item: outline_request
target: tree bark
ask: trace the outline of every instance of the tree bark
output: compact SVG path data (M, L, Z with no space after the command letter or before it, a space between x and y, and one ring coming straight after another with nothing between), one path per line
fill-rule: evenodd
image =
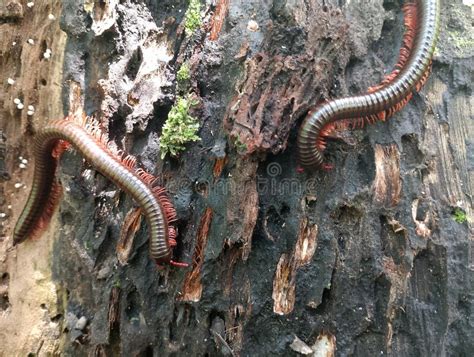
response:
M299 173L296 160L296 132L307 111L324 100L363 92L380 81L395 63L403 32L400 1L247 0L216 0L201 3L202 26L191 34L185 34L186 0L37 1L30 8L26 1L10 0L0 6L0 72L2 81L0 127L6 139L0 138L0 172L0 212L0 355L183 356L265 356L318 355L468 356L474 349L472 187L473 169L472 78L473 50L472 9L458 1L442 4L442 29L429 81L403 110L387 121L356 131L341 132L340 140L330 142L326 152L334 170ZM29 192L33 167L31 139L46 122L77 111L96 117L113 142L120 148L137 156L142 167L162 178L178 212L179 245L175 251L176 260L190 262L190 268L158 268L149 257L146 223L136 227L136 234L124 234L122 227L134 213L134 202L72 151L63 156L58 174L65 193L48 229L37 239L12 247L12 230ZM200 99L192 114L199 118L201 142L190 143L180 157L160 159L159 144L161 129L176 98L184 93L177 85L176 72L185 61L190 67L191 77L187 89Z

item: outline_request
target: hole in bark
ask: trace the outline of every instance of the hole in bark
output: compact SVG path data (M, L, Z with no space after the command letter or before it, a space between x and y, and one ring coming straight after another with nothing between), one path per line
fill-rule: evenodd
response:
M215 319L219 319L223 321L225 321L225 316L223 312L215 310L212 310L210 314L209 315L209 328L211 328Z
M263 56L261 54L257 54L254 59L257 64L259 63L263 60Z
M45 40L42 41L40 46L41 50L39 54L39 59L40 61L44 59L44 55L43 55L46 51L48 47L47 48L47 44Z
M165 276L162 274L161 273L158 277L158 285L161 286L165 286L167 284L167 280Z
M70 225L72 224L74 219L73 215L69 212L63 212L61 216L61 218L65 225Z
M199 181L195 183L195 191L202 196L203 196L207 197L208 193L208 185L209 185L207 181Z
M294 107L295 99L293 96L288 103L287 103L283 109L283 114L282 112L283 117L289 117L294 111Z
M383 8L387 11L393 10L394 9L398 7L395 1L389 1L385 0L387 1L383 1Z
M327 288L324 288L323 291L321 299L321 303L316 307L315 312L316 315L323 315L323 312L326 311L329 306L330 296L331 290Z
M344 252L345 248L345 240L343 235L340 235L337 240L338 244L339 247L342 252Z
M2 274L0 282L0 289L4 291L2 295L0 295L0 310L5 310L10 306L9 301L8 293L9 279L9 274L6 272Z
M143 59L143 55L142 51L140 47L138 47L133 54L128 63L127 66L125 73L129 78L131 80L135 80L139 69L142 63Z
M47 84L47 80L43 78L43 79L40 80L40 84L44 86L48 85Z
M280 233L284 226L285 220L285 216L289 209L288 207L282 207L279 211L273 206L268 209L266 214L267 218L267 227L268 231L272 237L276 239L280 236L279 231Z
M380 236L381 236L382 249L385 255L392 258L395 264L402 264L406 248L407 242L405 235L405 231L396 232L397 228L392 224L390 224L389 218L385 216L380 216L381 232Z
M119 111L115 113L112 117L109 122L109 136L110 140L114 140L114 142L116 138L124 138L126 135L126 130L125 123L123 119L127 114L120 109L119 110Z
M0 310L6 310L10 306L9 302L9 298L7 292L4 293L4 294L0 296Z
M138 357L152 357L154 356L153 351L153 347L149 345L142 351L137 354Z
M62 320L63 315L62 314L58 314L54 316L49 319L53 322L58 322L61 318Z
M250 110L249 111L251 116L254 115L258 108L259 104L259 102L257 101L255 102L250 106Z

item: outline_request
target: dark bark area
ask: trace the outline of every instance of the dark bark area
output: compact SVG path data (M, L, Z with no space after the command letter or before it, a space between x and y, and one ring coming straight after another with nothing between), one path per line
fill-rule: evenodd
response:
M472 79L473 47L471 11L459 1L443 4L442 31L429 82L400 113L384 123L341 134L340 140L330 142L327 152L334 170L297 173L295 138L299 124L309 109L325 99L360 93L378 82L395 63L403 31L401 5L398 1L373 2L303 1L217 1L203 10L203 26L191 36L185 36L183 24L187 1L98 1L85 5L79 1L63 0L60 27L67 34L62 81L64 113L80 110L99 119L116 145L136 155L145 169L162 177L178 212L179 243L175 258L192 264L188 269L158 268L149 258L146 225L144 221L135 236L126 266L117 261L117 244L123 223L134 205L130 198L85 164L75 152L66 153L61 162L60 178L65 190L58 213L51 256L52 278L57 288L61 346L65 355L244 356L287 356L320 352L329 355L468 356L474 348L472 197ZM190 88L201 101L193 113L199 118L201 142L191 143L179 158L159 159L159 140L162 126L177 95L175 73L186 60L191 66ZM220 7L228 7L220 32L214 22ZM456 207L466 213L468 221L459 223L452 217ZM74 327L81 316L88 320L83 330ZM77 86L82 94L75 97L70 94ZM4 127L19 132L19 126Z

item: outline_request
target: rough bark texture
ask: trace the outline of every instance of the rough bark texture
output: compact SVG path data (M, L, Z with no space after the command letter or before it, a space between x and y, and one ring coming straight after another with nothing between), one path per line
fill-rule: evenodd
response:
M474 51L471 8L458 1L442 3L442 32L429 81L404 110L387 122L342 135L342 140L330 143L327 153L336 168L330 172L297 173L294 141L299 123L308 110L322 100L365 91L392 68L403 31L399 1L219 0L202 4L203 27L186 37L183 23L188 1L176 0L39 1L30 9L25 1L13 0L0 3L1 129L6 138L5 153L0 159L11 179L0 184L0 355L63 353L67 355L220 356L318 355L468 356L474 349L474 252L472 228L473 128L472 72ZM122 226L134 203L72 152L62 157L60 175L65 193L53 222L41 238L12 248L11 232L26 197L33 168L31 160L21 169L19 157L31 159L30 139L46 121L80 109L98 118L119 147L137 155L144 168L164 178L179 215L178 259L192 263L188 269L158 269L148 256L146 224L140 226L132 242L119 241ZM201 142L191 144L179 158L161 160L158 147L161 128L176 97L176 70L187 60L191 69L190 88L201 100L194 114L199 117ZM453 213L462 211L468 219L455 221ZM25 108L19 111L13 98L20 98ZM27 115L27 105L34 105L34 115ZM51 48L50 60L42 54Z

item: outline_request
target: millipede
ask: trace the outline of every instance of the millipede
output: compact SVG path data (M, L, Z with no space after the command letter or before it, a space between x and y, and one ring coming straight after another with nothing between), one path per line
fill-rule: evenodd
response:
M398 61L393 71L378 85L369 88L366 94L335 99L322 104L308 114L304 120L298 132L297 145L299 163L306 168L325 167L323 152L326 147L326 138L332 131L349 127L355 128L362 127L366 123L371 124L377 121L383 121L404 107L412 97L414 91L419 91L426 81L430 73L431 63L439 32L440 6L439 0L418 0L406 2L403 7L405 31L403 38Z
M35 162L33 180L30 193L25 206L18 220L14 230L13 241L15 245L24 241L28 238L37 235L47 226L58 203L62 190L61 185L56 177L56 173L60 158L63 152L71 147L81 154L91 166L131 196L141 209L146 219L148 225L150 257L158 264L167 263L176 266L184 267L188 264L172 260L172 249L176 244L176 229L171 225L176 219L176 212L166 193L165 189L157 185L157 178L141 169L136 167L137 161L134 156L124 154L120 151L115 149L108 143L106 135L102 133L98 122L91 118L81 118L74 116L49 122L35 136L33 149Z

